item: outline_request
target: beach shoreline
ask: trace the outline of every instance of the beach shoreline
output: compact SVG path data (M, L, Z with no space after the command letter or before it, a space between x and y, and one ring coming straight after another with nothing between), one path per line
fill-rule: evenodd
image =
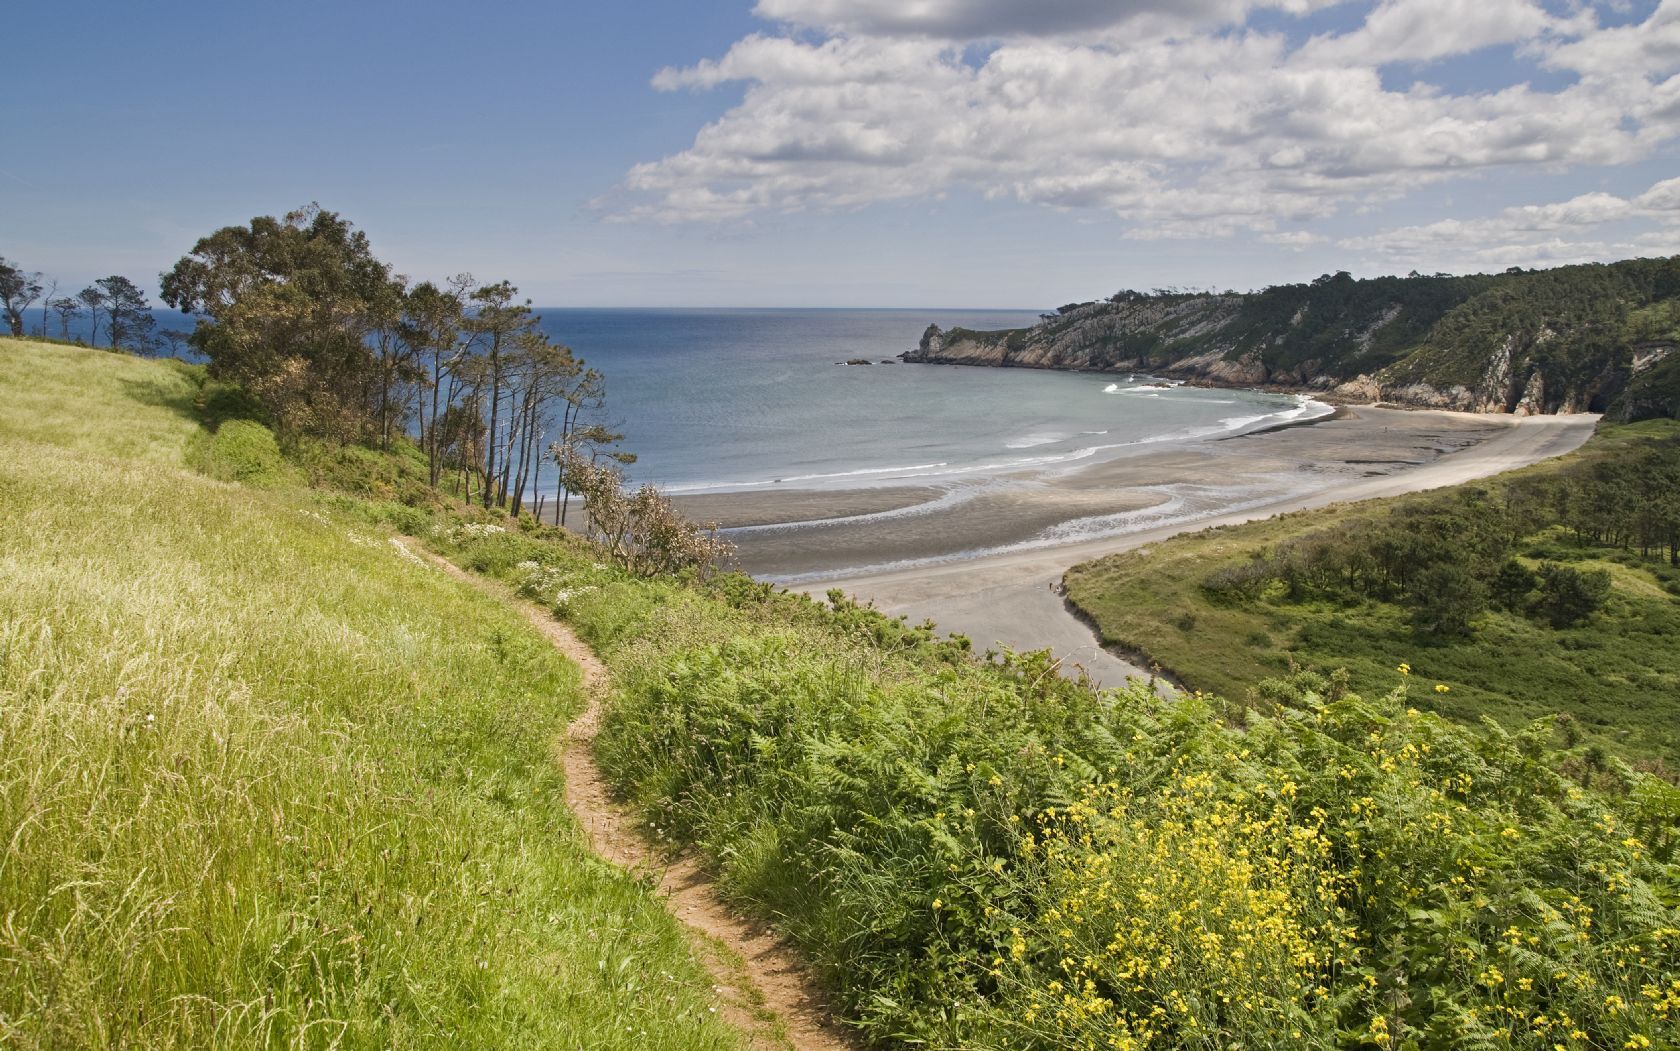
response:
M1156 447L1070 470L1029 477L1009 477L967 487L922 487L914 494L888 487L859 490L708 494L706 507L724 524L751 523L725 532L738 549L741 568L754 576L818 595L835 586L889 614L936 621L942 631L967 634L979 648L1049 649L1109 686L1145 672L1101 648L1091 628L1066 609L1057 586L1067 567L1118 551L1135 549L1182 532L1336 503L1392 496L1475 480L1574 450L1591 435L1597 416L1514 416L1369 406L1341 406L1338 412L1297 424ZM681 496L678 507L691 514L696 499Z

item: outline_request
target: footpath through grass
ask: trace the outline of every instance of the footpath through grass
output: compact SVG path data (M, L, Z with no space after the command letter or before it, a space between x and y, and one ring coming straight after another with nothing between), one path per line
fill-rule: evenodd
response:
M422 503L242 487L1 434L7 590L0 794L12 846L0 876L4 960L24 960L0 986L7 1035L26 1045L328 1043L342 1028L359 1045L560 1046L680 1047L712 1039L671 925L634 886L582 858L544 753L574 700L533 687L572 680L503 609L451 588L389 547L384 522L418 533L462 565L513 583L572 623L609 663L615 684L596 758L659 835L698 848L735 902L783 928L819 967L846 1011L878 1045L982 1048L1633 1049L1680 1045L1680 791L1609 756L1589 772L1556 724L1468 729L1416 707L1415 678L1396 670L1360 694L1339 678L1305 673L1257 682L1251 702L1090 690L1062 679L1044 653L979 664L960 646L844 602L825 606L739 577L638 579L574 537ZM301 471L348 478L369 497L403 496L403 468L358 454L310 455ZM263 463L260 433L247 429L201 467Z
M288 483L261 490L214 480L181 466L197 438L195 370L96 351L0 340L0 1046L24 1048L175 1047L735 1047L736 1037L713 1020L708 984L677 925L641 885L589 855L564 801L553 743L580 703L577 671L513 612L406 556L365 520Z
M1674 861L1680 792L1613 761L1591 789L1574 779L1549 722L1516 732L1466 730L1410 705L1407 677L1391 667L1385 688L1361 699L1338 680L1308 674L1262 683L1256 706L1237 708L1200 695L1165 701L1140 688L1099 694L1061 679L1045 654L974 664L960 647L841 601L830 608L733 576L708 582L636 579L602 562L587 546L535 530L473 524L441 527L433 540L462 564L513 582L571 622L611 664L616 685L597 758L660 835L697 846L740 906L773 920L819 965L849 1015L880 1045L982 1048L1518 1048L1544 1050L1675 1046L1680 1034L1680 880Z

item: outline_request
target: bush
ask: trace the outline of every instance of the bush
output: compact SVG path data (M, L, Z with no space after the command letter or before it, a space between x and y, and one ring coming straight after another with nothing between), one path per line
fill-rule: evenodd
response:
M1471 573L1457 564L1441 563L1431 567L1419 575L1408 597L1413 606L1412 623L1414 629L1424 633L1442 636L1466 636L1470 634L1470 622L1486 605L1486 589Z
M262 424L247 419L231 419L221 424L214 432L195 435L188 445L186 456L189 466L213 478L259 487L272 487L287 481L290 475L274 434Z
M1522 612L1527 606L1530 597L1538 581L1537 575L1520 561L1513 558L1506 561L1495 576L1490 589L1493 601L1499 606L1512 612Z
M1537 607L1554 628L1567 628L1579 623L1601 608L1607 599L1611 588L1610 574L1605 570L1585 571L1552 563L1545 563L1540 568L1540 594Z

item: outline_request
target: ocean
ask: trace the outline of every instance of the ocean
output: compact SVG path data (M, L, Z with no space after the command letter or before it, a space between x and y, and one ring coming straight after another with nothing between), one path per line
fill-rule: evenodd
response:
M623 447L640 458L627 472L633 482L652 482L675 493L790 488L851 488L891 484L936 484L1023 472L1059 472L1154 444L1250 430L1329 411L1328 407L1289 395L1182 387L1146 376L883 363L916 346L928 323L993 330L1036 323L1034 312L992 311L827 309L547 309L541 311L544 329L606 375L606 419L626 435ZM860 357L873 365L841 364Z
M642 309L540 308L543 329L605 375L607 398L600 419L626 434L622 448L639 456L626 473L633 483L651 482L677 494L795 488L854 488L901 484L941 486L1010 474L1059 472L1161 443L1250 430L1328 412L1329 407L1288 395L1181 387L1152 377L896 363L897 354L915 347L928 323L985 330L1031 325L1039 315L1029 311L912 309ZM159 329L190 330L192 319L171 310L154 310ZM536 492L553 492L553 471L539 475ZM85 337L85 322L71 327L71 337ZM862 357L869 366L841 364Z

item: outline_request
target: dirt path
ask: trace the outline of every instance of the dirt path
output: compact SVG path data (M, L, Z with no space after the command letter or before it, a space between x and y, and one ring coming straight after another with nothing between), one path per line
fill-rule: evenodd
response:
M838 1025L796 953L767 926L738 917L725 904L695 858L688 853L671 859L644 839L633 816L613 802L606 781L592 756L592 745L600 727L603 701L608 691L609 672L590 647L549 612L494 581L467 572L405 537L404 544L451 576L512 605L582 670L588 707L569 725L559 749L566 780L566 800L585 830L592 850L615 864L654 881L669 910L688 927L697 956L711 974L722 1016L745 1035L749 1047L825 1051L849 1051L863 1046L852 1031Z

